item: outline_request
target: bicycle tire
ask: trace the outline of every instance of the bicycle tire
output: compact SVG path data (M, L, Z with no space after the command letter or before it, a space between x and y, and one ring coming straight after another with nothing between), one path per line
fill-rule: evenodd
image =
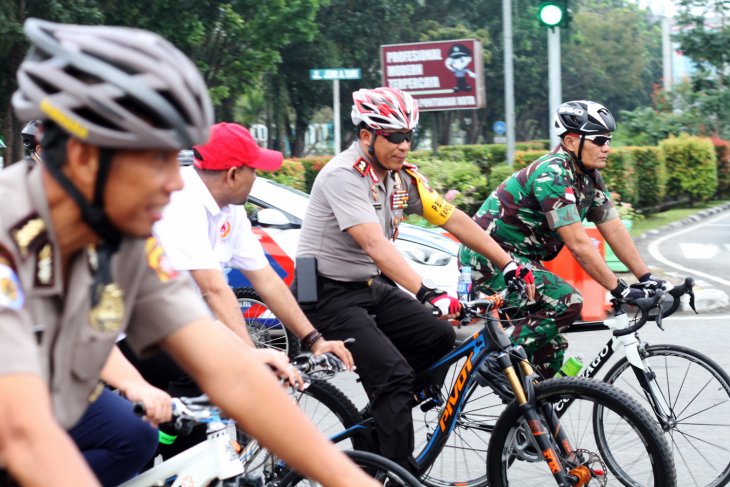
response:
M320 432L329 437L359 423L362 417L350 399L338 388L328 381L318 380L311 383L304 391L295 394L295 399L300 407ZM337 444L342 449L352 449L359 445L357 438L343 440Z
M346 450L344 453L355 463L362 468L369 474L385 485L392 486L415 487L422 487L422 484L414 476L407 472L404 468L390 460L370 452L351 450ZM281 487L312 485L308 479L293 471L288 471L277 484Z
M421 482L429 487L483 487L487 485L487 451L489 440L489 435L506 404L488 387L481 387L473 380L466 386L464 406L457 412L458 416L454 428L435 459L421 475ZM450 367L439 394L442 405L424 413L417 407L413 409L415 452L420 452L419 457L425 454L424 449L433 434L439 427L439 421L448 402L449 395L453 385L458 378L464 363L463 358Z
M297 337L283 325L279 319L273 314L253 288L234 288L234 293L238 301L248 332L257 348L271 348L285 352L291 360L301 352L301 344Z
M727 485L730 480L730 450L717 440L718 431L730 431L730 377L718 364L704 354L685 347L674 345L654 345L646 347L642 353L656 379L655 384L662 393L672 412L672 420L663 422L656 414L655 419L668 438L674 457L679 485L718 487ZM637 399L651 412L650 403L634 374L627 359L623 356L606 374L604 381L617 386Z
M571 377L544 381L535 386L536 402L538 407L568 399L573 400L560 417L560 428L568 435L582 463L587 464L594 475L602 475L594 483L591 478L585 486L612 485L670 487L677 485L672 456L667 443L652 417L634 400L624 392L606 383L588 379ZM490 487L555 485L555 481L541 453L532 446L531 434L524 435L524 420L518 404L514 400L498 420L490 439L487 468ZM557 460L568 472L574 465L556 446Z

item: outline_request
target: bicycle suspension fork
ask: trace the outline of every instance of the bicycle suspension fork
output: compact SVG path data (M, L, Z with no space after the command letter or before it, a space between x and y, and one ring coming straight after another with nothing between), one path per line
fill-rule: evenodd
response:
M553 437L566 453L573 454L572 445L560 426L557 417L549 404L544 405L539 413L536 407L534 384L538 379L528 359L525 350L520 346L514 346L509 353L501 353L497 356L497 360L513 390L519 408L536 444L560 487L569 487L579 485L583 485L581 476L577 476L575 471L567 472L560 461ZM516 370L513 364L511 356L518 360L520 371ZM553 433L549 435L541 415Z

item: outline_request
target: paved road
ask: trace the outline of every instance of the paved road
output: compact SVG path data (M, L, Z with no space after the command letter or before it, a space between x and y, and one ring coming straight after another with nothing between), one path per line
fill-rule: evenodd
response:
M698 299L702 300L705 308L716 310L728 310L730 306L730 250L730 211L725 211L704 220L671 231L665 232L656 237L638 241L642 254L652 269L672 279L682 276L691 275L697 279Z

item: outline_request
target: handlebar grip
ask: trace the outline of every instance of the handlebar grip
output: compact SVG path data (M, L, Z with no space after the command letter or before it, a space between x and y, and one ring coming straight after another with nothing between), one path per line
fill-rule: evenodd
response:
M141 402L133 402L132 404L133 410L133 414L134 414L139 417L144 417L146 414L146 410L145 405Z

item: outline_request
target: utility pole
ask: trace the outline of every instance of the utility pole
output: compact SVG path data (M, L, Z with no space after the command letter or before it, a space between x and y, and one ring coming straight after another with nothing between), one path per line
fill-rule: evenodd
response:
M503 26L504 48L504 80L505 102L506 137L507 147L507 163L511 166L514 160L515 146L515 113L514 90L513 61L512 12L512 4L511 0L503 0Z

